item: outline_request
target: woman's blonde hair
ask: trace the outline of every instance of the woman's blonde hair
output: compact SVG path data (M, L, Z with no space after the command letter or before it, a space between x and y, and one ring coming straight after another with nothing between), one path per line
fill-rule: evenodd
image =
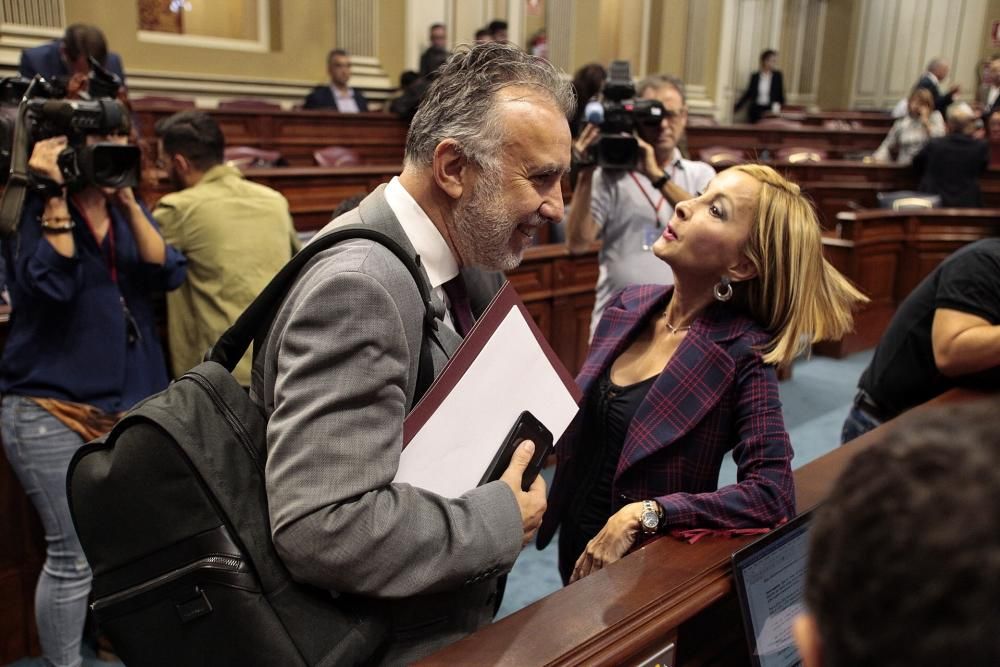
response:
M731 167L761 182L758 205L745 252L757 270L757 277L739 284L737 294L754 319L765 327L774 337L764 351L764 362L781 365L789 363L813 341L840 339L853 328L852 308L869 300L859 291L823 257L821 230L813 206L801 193L798 185L784 178L769 166L746 164Z

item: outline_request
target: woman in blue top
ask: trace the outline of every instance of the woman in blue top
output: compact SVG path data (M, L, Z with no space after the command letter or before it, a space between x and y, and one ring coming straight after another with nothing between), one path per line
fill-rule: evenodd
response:
M66 471L73 453L87 440L108 429L121 412L168 385L167 369L155 328L151 293L177 288L185 278L185 258L165 243L147 210L138 203L130 187L116 190L89 185L76 191L47 197L28 196L16 237L4 244L12 306L9 334L0 363L0 391L3 395L0 422L6 456L42 519L47 541L46 560L36 590L36 616L44 658L54 665L79 665L81 637L90 585L90 571L71 522L66 495ZM64 180L55 160L68 143L64 136L36 142L28 167L61 185ZM88 137L88 141L125 139Z

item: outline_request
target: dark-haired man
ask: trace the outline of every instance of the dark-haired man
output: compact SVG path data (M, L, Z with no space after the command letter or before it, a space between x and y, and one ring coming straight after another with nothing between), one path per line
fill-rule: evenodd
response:
M452 498L394 481L402 448L403 422L415 396L427 313L415 279L388 247L359 238L320 252L296 282L255 356L251 397L268 416L266 485L273 538L277 552L296 579L340 594L346 609L388 627L388 640L373 658L380 664L409 664L491 621L499 602L498 577L509 572L520 550L538 528L545 505L544 483L540 478L525 492L520 481L532 445L522 444L502 478ZM461 275L470 266L495 271L516 268L539 227L563 218L561 179L570 166L570 137L566 116L572 114L573 96L569 85L551 65L509 45L490 43L454 54L440 69L409 129L402 174L374 191L356 209L331 222L319 235L348 223L381 231L420 261L422 278L430 289L436 336L427 340L435 374L440 373L481 310L489 293ZM470 427L468 439L481 437Z
M804 667L927 667L943 665L1000 665L1000 513L995 510L1000 491L1000 401L991 399L978 403L937 408L895 427L875 446L855 456L814 518L805 586L806 613L796 618L793 630Z
M224 137L216 122L206 113L186 110L161 121L156 126L162 163L179 191L161 198L153 212L166 240L186 255L188 262L187 282L167 295L168 317L168 338L173 376L177 377L202 361L205 353L287 261L300 244L292 226L287 202L281 194L262 185L245 180L237 169L223 164ZM246 387L250 385L250 356L249 352L233 372L237 380Z
M488 24L487 29L489 31L491 39L495 42L506 43L508 40L508 22L501 20L493 20Z
M441 23L434 23L429 30L429 38L430 44L426 51L421 55L419 74L422 77L427 77L438 69L447 59L450 53L447 47L447 35L446 26Z
M343 113L355 113L368 111L367 101L362 92L349 86L352 66L350 57L347 51L338 48L330 51L327 60L327 67L330 83L317 86L308 94L302 108L309 109L325 109L337 111Z
M75 97L86 91L87 77L91 68L89 58L93 57L104 67L121 78L124 83L125 76L121 58L117 53L109 52L105 37L100 29L94 26L83 24L73 24L66 28L62 38L39 46L24 50L21 55L19 70L21 76L28 78L40 75L47 79L62 78L67 80L68 97Z
M980 240L965 246L944 260L901 303L881 338L870 363L861 376L853 406L843 426L841 441L846 443L905 411L957 386L985 389L1000 387L1000 238Z

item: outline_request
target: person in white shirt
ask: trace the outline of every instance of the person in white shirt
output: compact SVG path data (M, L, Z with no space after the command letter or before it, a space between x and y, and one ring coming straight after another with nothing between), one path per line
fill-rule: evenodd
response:
M887 163L893 162L900 165L909 165L915 156L932 137L945 136L945 127L944 120L939 112L933 108L934 99L926 88L915 88L908 99L908 114L896 121L885 138L872 157L876 162Z
M991 59L987 72L988 86L983 102L983 108L981 117L985 126L993 112L1000 111L1000 54L995 54Z
M952 85L946 92L942 92L941 83L948 78L950 68L947 62L939 58L934 58L928 63L926 72L919 79L915 87L925 88L931 93L934 99L934 108L944 115L947 108L955 101L960 91L960 86L956 84Z
M734 111L739 111L747 102L751 102L748 111L749 122L754 123L758 122L766 111L777 113L785 103L782 73L776 69L777 57L777 52L771 49L767 49L761 53L759 70L751 75L750 82L747 88L734 107Z
M686 132L687 110L683 83L678 79L665 75L654 75L643 80L637 87L640 98L660 101L664 110L664 119L657 125L639 128L637 139L640 147L640 163L632 170L614 170L598 168L579 160L599 138L598 128L591 123L586 126L574 143L573 150L580 168L571 206L566 218L566 237L570 252L583 252L597 238L603 241L599 256L599 274L591 323L591 335L606 305L617 292L632 284L673 284L673 276L669 266L652 255L652 242L660 236L677 203L691 198L707 187L715 172L709 164L684 159L677 147Z
M327 67L331 83L316 86L307 97L303 105L303 109L326 109L346 113L368 112L367 100L361 92L348 86L351 76L351 62L349 54L344 49L334 49L328 54Z

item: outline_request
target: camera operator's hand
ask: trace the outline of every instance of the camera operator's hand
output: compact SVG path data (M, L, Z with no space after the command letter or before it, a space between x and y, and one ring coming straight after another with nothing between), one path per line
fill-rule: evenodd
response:
M57 136L36 142L28 162L29 169L60 184L65 183L57 162L58 155L68 146L68 140L66 136Z
M89 74L77 73L72 75L67 84L66 89L66 99L78 99L82 97L82 94L87 92L89 88Z
M638 144L640 153L638 164L638 170L649 178L650 181L654 181L663 176L664 172L660 165L658 164L653 146L643 139L636 132L635 137Z
M592 170L596 165L590 159L589 154L591 147L598 141L600 134L599 129L594 123L587 123L575 141L572 146L572 159L574 164L579 166L580 170L587 169Z

